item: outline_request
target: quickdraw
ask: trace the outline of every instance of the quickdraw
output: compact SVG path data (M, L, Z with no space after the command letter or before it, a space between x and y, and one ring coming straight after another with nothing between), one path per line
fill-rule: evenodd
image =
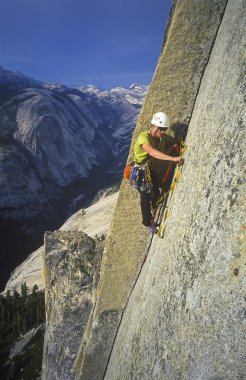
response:
M152 190L153 185L152 184L150 171L148 163L142 164L133 163L131 169L129 179L129 185L133 187L135 190L142 191L146 191L151 192Z

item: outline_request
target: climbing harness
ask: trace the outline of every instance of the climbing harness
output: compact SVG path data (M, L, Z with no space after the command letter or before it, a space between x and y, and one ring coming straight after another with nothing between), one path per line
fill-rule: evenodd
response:
M140 164L134 162L131 167L129 178L129 185L133 187L135 190L140 191L146 191L150 193L152 192L152 187L153 187L151 179L150 169L148 163Z

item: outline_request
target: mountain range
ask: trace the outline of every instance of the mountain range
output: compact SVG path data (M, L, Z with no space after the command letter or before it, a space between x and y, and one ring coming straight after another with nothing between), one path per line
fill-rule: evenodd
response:
M126 89L119 87L104 91L92 85L69 88L65 85L40 82L26 76L19 72L15 73L0 67L0 76L0 205L1 213L0 222L3 238L1 242L1 266L3 270L3 282L7 279L10 271L24 259L33 250L41 245L44 230L58 228L66 218L87 203L99 189L116 183L121 177L123 167L127 157L134 127L147 90L147 86L133 85Z

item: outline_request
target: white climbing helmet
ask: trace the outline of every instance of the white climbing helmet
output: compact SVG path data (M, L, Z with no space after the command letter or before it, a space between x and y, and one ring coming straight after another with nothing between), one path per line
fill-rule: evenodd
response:
M164 128L168 128L169 123L168 121L168 117L166 113L162 112L158 112L156 113L155 113L151 121L151 124L155 125L155 126Z

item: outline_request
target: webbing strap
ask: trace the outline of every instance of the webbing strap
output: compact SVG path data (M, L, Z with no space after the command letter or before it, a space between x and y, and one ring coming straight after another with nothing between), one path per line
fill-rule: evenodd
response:
M164 184L170 172L171 168L173 164L171 161L168 166L168 168L161 182L163 183L161 184Z
M153 220L155 218L157 210L157 209L161 203L162 204L166 201L168 196L172 197L172 194L174 189L176 185L179 180L181 174L181 170L180 166L176 166L173 180L168 192L162 192L157 202ZM182 139L181 138L180 145L176 147L177 153L181 156L185 153L187 149L187 145L184 144L184 140ZM170 162L170 163L166 172L162 180L162 184L164 184L170 172L173 162Z

